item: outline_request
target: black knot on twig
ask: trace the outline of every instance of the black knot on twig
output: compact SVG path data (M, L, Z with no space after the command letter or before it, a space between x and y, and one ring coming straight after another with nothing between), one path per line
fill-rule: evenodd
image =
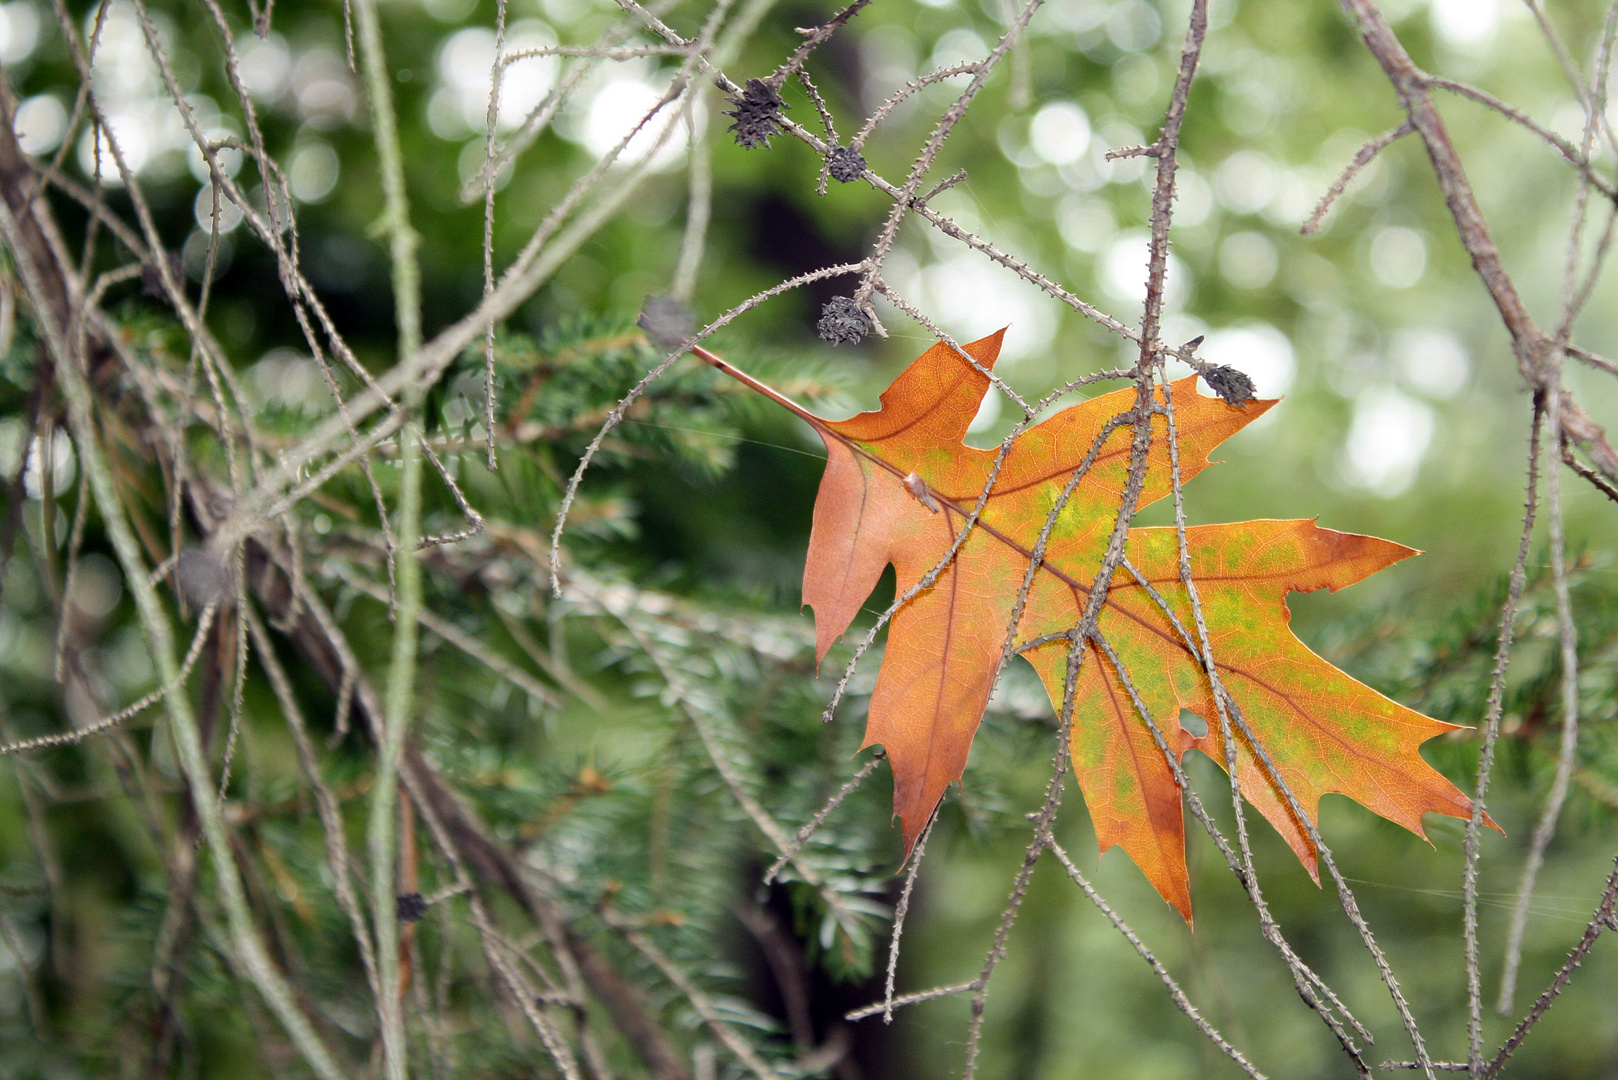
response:
M428 909L428 904L420 892L400 894L396 898L396 914L400 923L413 923L424 917Z
M781 132L782 112L787 107L782 100L776 87L763 79L753 78L748 80L740 94L728 96L728 101L736 107L724 113L735 120L728 130L734 132L736 143L745 149L769 146L769 138Z
M1200 372L1201 376L1211 389L1226 403L1237 406L1244 405L1256 398L1255 388L1251 379L1236 368L1224 365L1211 365Z
M827 159L829 173L832 178L843 183L852 182L860 178L868 165L861 152L852 146L834 146L829 153Z
M871 319L851 297L837 295L824 305L817 329L820 338L835 346L842 343L858 343L872 330Z

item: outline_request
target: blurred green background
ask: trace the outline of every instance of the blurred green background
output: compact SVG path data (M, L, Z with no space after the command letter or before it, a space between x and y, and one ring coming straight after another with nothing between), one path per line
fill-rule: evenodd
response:
M1355 179L1313 239L1298 229L1360 144L1402 120L1392 89L1334 4L1319 0L1218 0L1185 123L1165 341L1207 335L1200 356L1243 369L1283 404L1229 442L1186 493L1191 522L1318 515L1323 526L1387 537L1425 551L1340 596L1294 596L1295 626L1317 651L1379 689L1458 725L1481 720L1499 604L1520 529L1529 409L1504 330L1459 245L1418 141L1397 141ZM808 431L685 363L591 477L570 551L579 564L797 643L767 695L747 669L712 674L758 766L759 800L794 828L852 768L864 698L823 730L817 715L849 645L817 677L803 657L798 591L820 453ZM1141 158L1107 162L1105 152L1156 137L1189 9L1184 0L1052 0L945 144L935 175L968 174L931 205L1125 322L1139 320L1151 175ZM624 802L570 834L582 907L613 878L689 915L688 955L727 958L706 977L750 1008L764 1040L784 1041L785 1006L729 904L754 892L762 858L694 764L660 789L647 777L695 752L608 634L574 633L595 704L534 713L429 664L425 740L466 783L498 773L479 805L504 829L547 816L588 764L615 778ZM35 764L85 800L59 799L47 815L70 893L46 905L17 775L0 768L0 900L19 945L0 957L0 1077L110 1075L147 1029L108 1007L139 1001L163 888L104 762L76 749ZM637 195L501 329L502 416L549 426L488 474L475 448L455 458L463 482L489 517L547 534L562 481L608 405L658 357L626 341L644 297L669 291L687 218L690 147L674 137ZM395 332L370 123L337 5L281 0L262 38L238 3L228 7L243 81L295 198L302 266L363 363L388 365ZM990 995L981 1076L1016 1078L1237 1076L1176 1010L1149 969L1057 869L1042 863ZM481 164L495 9L485 0L388 0L381 10L422 257L427 335L468 313L482 291L482 205L457 196ZM1272 1076L1347 1076L1352 1071L1256 929L1256 916L1206 836L1190 837L1198 925L1191 934L1119 852L1096 862L1081 799L1070 791L1058 831L1065 845L1216 1025ZM1021 669L1009 675L927 851L898 966L901 991L974 978L1011 884L1052 753L1047 705ZM708 87L697 114L711 155L713 214L691 304L704 321L788 276L864 257L891 202L862 182L815 194L819 159L790 136L744 151L725 136L722 95ZM1618 577L1606 499L1564 472L1586 695L1578 771L1529 921L1519 1012L1586 925L1611 860L1618 789L1614 670ZM1336 797L1322 806L1322 825L1439 1058L1465 1058L1459 821L1429 819L1430 845ZM891 286L963 341L1009 326L998 371L1030 399L1085 373L1134 362L1125 343L912 217L884 271ZM1483 987L1493 1002L1509 906L1559 737L1553 603L1542 534L1536 541L1490 811L1507 833L1483 837ZM1469 102L1440 102L1508 267L1544 327L1560 308L1576 172L1534 136ZM983 55L1008 21L1004 0L875 0L808 63L845 140L884 98L919 73ZM1577 143L1583 112L1527 7L1505 0L1389 0L1383 10L1420 65L1483 86ZM126 1L107 6L94 84L170 246L199 287L212 198ZM830 409L862 409L931 338L884 300L876 303L888 336L833 350L814 335L821 304L851 287L845 278L790 293L740 317L710 345ZM296 435L328 406L266 249L226 214L209 320L270 428ZM644 57L601 65L499 182L494 265L507 264L552 205L665 88L676 61ZM1389 1059L1413 1056L1372 963L1336 904L1261 824L1254 836L1267 894L1288 937L1369 1026ZM50 7L35 0L0 4L0 52L23 146L93 185L94 138L66 130L77 84ZM22 514L37 553L11 562L0 617L0 698L14 736L61 729L74 707L51 683L53 619L37 476ZM1510 1076L1618 1077L1618 962L1604 942L1519 1054ZM864 1076L931 1078L959 1072L968 1004L954 997L849 1028ZM840 961L812 897L774 895L817 964L815 1025L879 995L886 925L874 918ZM183 91L214 133L246 134L224 77L218 32L196 3L151 5ZM847 846L851 893L892 902L899 848L880 771L818 851ZM238 1002L200 971L179 1075L256 1075ZM99 554L104 588L92 638L110 706L153 685L115 567ZM589 45L626 16L605 0L512 0L506 45ZM634 848L606 869L601 850L654 826L657 792L694 784L681 889L664 888ZM21 328L0 376L0 478L40 469L24 413L38 347ZM864 145L872 169L897 180L964 79L954 78L912 97ZM770 8L727 73L737 81L771 72L831 9L792 1ZM428 404L435 433L466 436L481 416L481 357L467 355ZM513 65L499 127L508 136L572 64L548 57ZM134 334L160 352L176 340L166 310L135 283L110 294ZM1599 282L1574 339L1599 354L1618 352L1612 285ZM1603 9L1569 1L1548 9L1575 58L1593 56ZM545 621L536 574L514 580L508 606L551 646L570 632ZM1466 730L1429 744L1428 759L1469 789L1478 747ZM1612 380L1570 365L1567 378L1597 422L1618 419ZM325 579L382 663L385 609ZM268 729L274 705L261 686L250 697L266 789L287 746ZM496 606L439 581L442 603L494 628ZM1010 428L1015 409L990 401L973 438L990 446ZM1229 817L1222 774L1193 759L1209 807ZM76 473L59 452L56 521L71 519ZM55 1037L39 1040L24 990L39 979ZM533 1061L516 1054L465 1067L478 1075L515 1075ZM691 36L708 9L674 2L663 17ZM556 377L534 374L571 348L595 358ZM789 83L789 116L818 132L813 106ZM375 524L357 475L334 487ZM66 949L77 975L49 974L46 951ZM84 214L57 198L69 234L83 235ZM128 193L106 183L107 203L128 217ZM318 843L317 834L287 831L286 851ZM306 519L322 535L333 519L312 505ZM312 853L290 871L319 879ZM1491 1046L1511 1028L1489 1013ZM96 11L69 5L87 30Z

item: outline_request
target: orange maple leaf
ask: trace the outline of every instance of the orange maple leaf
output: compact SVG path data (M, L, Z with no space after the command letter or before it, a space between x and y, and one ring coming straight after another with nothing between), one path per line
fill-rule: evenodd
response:
M1111 533L1129 469L1134 425L1126 421L1100 439L1108 422L1133 408L1133 390L1095 397L1057 413L1018 436L1002 461L978 522L935 581L903 604L893 618L869 713L864 746L883 745L894 773L894 807L909 851L950 784L959 780L1000 667L1009 624L1041 531L1051 528L1016 631L1019 643L1066 633L1078 625ZM1416 552L1386 540L1322 529L1311 520L1263 520L1187 528L1188 556L1221 680L1300 808L1312 816L1325 793L1341 793L1422 836L1424 812L1469 817L1471 801L1420 757L1419 745L1455 726L1430 719L1367 688L1310 651L1289 629L1288 591L1338 590ZM937 566L955 543L990 478L998 453L962 444L991 380L942 342L915 360L882 395L879 411L826 421L704 350L697 354L797 413L822 436L829 458L816 502L802 596L815 612L818 662L848 627L888 564L894 565L901 597ZM1174 528L1135 528L1125 544L1130 572L1115 574L1096 626L1118 663L1091 641L1079 672L1070 729L1071 759L1102 850L1121 845L1167 901L1191 919L1181 792L1173 771L1128 693L1132 687L1174 755L1200 748L1223 767L1226 761L1210 680L1183 635L1195 631ZM1182 480L1206 467L1210 450L1275 405L1273 399L1238 407L1196 393L1195 376L1172 383ZM1282 834L1313 876L1317 856L1307 830L1246 738L1238 734L1236 757L1240 793ZM1155 414L1140 506L1172 493L1166 416ZM1060 713L1070 645L1060 638L1025 651ZM985 370L995 364L1000 333L963 347ZM1094 458L1054 520L1049 519L1062 491L1092 451ZM1207 734L1197 737L1178 723L1182 708L1209 719Z

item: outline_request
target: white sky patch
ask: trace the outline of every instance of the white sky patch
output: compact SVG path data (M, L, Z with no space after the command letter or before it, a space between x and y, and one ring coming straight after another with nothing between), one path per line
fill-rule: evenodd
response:
M1057 227L1063 239L1070 248L1090 254L1097 251L1117 234L1117 226L1109 205L1104 201L1082 193L1073 193L1064 197L1057 211Z
M429 122L437 134L450 139L486 131L496 40L493 31L482 27L471 27L452 34L440 49L436 63L441 84L429 106ZM560 59L553 55L534 55L508 61L502 74L497 129L510 130L520 125L556 86ZM557 44L552 27L537 19L522 19L513 23L504 44L507 58Z
M1210 329L1203 321L1190 314L1180 313L1166 316L1161 325L1160 338L1167 345L1177 347L1199 336L1206 337ZM1170 381L1181 379L1191 374L1193 369L1183 361L1171 356L1166 358L1165 373Z
M1250 377L1259 398L1282 397L1291 386L1296 370L1294 350L1287 336L1269 323L1253 322L1211 331L1197 351L1197 356L1212 363L1234 367Z
M485 128L496 50L496 35L486 27L470 27L456 32L445 39L439 50L436 65L441 85L435 92L429 104L428 121L436 134L449 139L463 138Z
M126 108L107 114L106 131L93 126L85 130L78 143L78 163L86 177L95 176L99 165L99 180L104 186L115 187L122 186L123 181L111 140L116 140L118 149L131 172L138 174L145 166L152 153L152 126L149 108Z
M1427 398L1439 401L1450 400L1463 391L1470 382L1472 363L1465 346L1455 334L1445 329L1427 327L1401 330L1392 337L1388 352L1405 386Z
M1093 139L1090 146L1090 163L1095 174L1106 183L1121 184L1135 182L1145 173L1148 160L1143 155L1106 160L1108 151L1143 145L1145 138L1139 129L1115 117L1101 126L1099 140Z
M181 249L181 264L184 272L192 281L216 280L226 272L233 261L235 242L231 233L221 232L216 242L211 232L198 230L189 234ZM212 251L212 263L210 268L210 251Z
M885 261L883 275L885 279L901 296L913 302L918 297L922 284L920 265L916 257L905 247L902 241L893 248Z
M925 267L920 272L921 296L910 299L941 326L963 344L1009 326L1000 355L1002 364L1049 350L1056 327L1051 300L1034 286L1010 274L973 251L956 251L941 261Z
M199 125L210 144L218 143L228 139L241 140L235 119L231 117L204 119L201 110L197 110ZM211 183L211 176L208 164L201 150L194 141L189 141L186 150L188 167L193 177L200 183L206 185ZM223 147L215 151L215 159L224 175L234 178L238 174L243 163L243 152L232 147Z
M1266 207L1278 192L1280 181L1275 164L1268 156L1257 151L1243 150L1231 155L1222 162L1215 171L1213 181L1214 194L1220 205L1231 212L1245 214L1257 213Z
M66 109L59 98L51 94L41 94L27 99L19 104L14 114L14 129L23 152L37 156L55 150L64 136L69 117Z
M38 10L30 0L14 0L14 2L0 5L0 62L10 65L18 64L31 57L37 45L40 26L40 18Z
M1055 165L1069 164L1081 158L1089 148L1091 129L1088 116L1078 104L1066 100L1048 104L1039 110L1029 123L1029 143L1034 153L1044 160Z
M1150 236L1144 228L1123 232L1108 246L1101 257L1098 277L1103 288L1119 300L1141 304L1145 301ZM1189 269L1171 251L1168 255L1164 296L1165 308L1172 310L1183 306L1191 290L1191 275Z
M125 0L113 0L107 5L92 71L92 79L103 109L117 109L162 92L161 76L147 48L139 20L133 5ZM93 10L85 19L84 33L87 40L94 32L98 13ZM166 24L157 24L159 41L165 46L169 44Z
M1201 174L1190 168L1183 167L1176 173L1176 195L1172 222L1177 225L1196 226L1207 220L1214 207L1214 196L1212 187Z
M80 613L94 619L103 619L111 613L122 595L122 576L116 565L103 554L92 552L82 557L78 562L69 598L72 605Z
M1278 172L1276 193L1267 206L1263 214L1268 221L1289 231L1293 231L1312 214L1318 203L1323 186L1315 178L1295 169L1282 169Z
M156 66L149 52L133 5L124 0L108 2L91 78L110 129L130 169L136 173L158 164L162 173L178 172L184 165L183 153L191 140L175 106L168 99ZM122 184L109 142L104 136L97 142L93 129L87 130L77 145L77 160L86 177L94 174L99 159L101 182L109 187ZM161 46L167 47L173 34L167 20L154 13L153 22ZM209 100L197 97L192 105L211 115L217 111ZM88 14L86 34L94 27L96 13Z
M274 200L274 212L273 221L280 231L285 232L291 227L293 214L292 209L287 203L286 194L278 183L269 188ZM264 185L256 185L247 192L247 201L254 212L266 226L272 226L272 217Z
M358 95L345 59L334 50L323 45L316 45L301 52L293 62L289 84L296 101L300 115L310 124L318 128L333 128L354 120L358 114L360 106Z
M559 58L552 55L530 55L508 63L502 78L501 101L499 125L505 128L517 127L554 89L560 69ZM528 50L552 47L557 44L555 33L548 25L536 20L520 20L513 25L507 40L507 56L516 56Z
M278 348L269 351L247 371L247 385L256 395L260 403L277 403L292 407L313 406L325 399L326 384L317 364L312 358L288 348Z
M1501 18L1499 0L1431 0L1429 12L1431 23L1436 34L1450 47L1469 52L1482 52L1490 45L1498 29Z
M1112 43L1124 52L1137 52L1148 48L1157 42L1162 30L1162 22L1156 10L1142 0L1125 0L1112 5L1107 17L1107 34Z
M339 178L340 168L338 156L333 148L324 141L312 140L299 145L293 154L288 169L288 182L294 197L301 202L314 203L324 200L334 189Z
M1394 226L1380 229L1373 235L1369 250L1369 260L1373 274L1387 287L1402 289L1411 287L1420 281L1425 271L1427 257L1425 240L1420 233L1408 228Z
M986 393L978 411L968 428L968 433L974 433L988 429L994 425L999 418L1005 396L998 388L991 385Z
M283 38L273 31L261 39L254 33L243 34L237 39L238 69L243 84L253 99L262 104L275 102L285 92L292 67L291 54Z
M578 131L580 142L596 156L605 155L642 121L663 96L665 91L642 78L630 74L605 83L591 98ZM658 141L679 116L682 104L676 100L664 105L631 139L618 160L625 164L636 163L652 154L647 166L655 172L666 172L678 167L684 159L688 143L683 124L659 148ZM693 106L693 116L699 128L702 122L701 106Z
M1220 246L1218 260L1221 275L1232 285L1240 289L1255 290L1267 285L1275 278L1279 265L1279 257L1274 243L1261 232L1243 231L1228 236Z
M894 23L873 27L859 42L865 87L866 107L873 109L889 95L916 77L918 60L915 36L905 27ZM909 114L903 103L894 113L896 118Z
M1077 32L1090 30L1106 20L1108 13L1108 4L1103 0L1053 0L1044 7L1049 12L1052 25L1066 31ZM1035 20L1033 28L1039 28L1039 20Z
M983 60L989 51L988 47L980 36L968 29L958 28L947 32L940 37L930 57L929 66L930 70L937 70L963 63ZM971 77L963 75L962 79Z
M194 214L198 229L211 234L216 210L214 189L210 186L205 186L199 190L194 203ZM220 191L217 204L218 228L220 233L227 233L239 226L244 219L243 211Z
M1395 497L1407 490L1415 479L1435 428L1435 414L1430 406L1391 387L1379 386L1364 391L1355 399L1353 416L1343 454L1343 475L1350 484L1386 498Z
M438 21L451 25L462 22L471 14L476 5L475 0L422 0L422 8L432 17Z
M76 456L71 438L59 427L53 432L50 449L50 488L58 498L69 489L76 475ZM29 442L24 468L25 493L29 498L38 499L43 498L45 454L43 441L36 435Z
M1587 116L1585 109L1577 100L1568 99L1554 109L1548 125L1550 129L1576 145L1580 143L1583 137ZM1609 105L1609 117L1612 111Z
M996 134L997 143L1004 157L1021 169L1036 169L1044 163L1044 159L1027 145L1028 125L1020 117L1012 116L1002 120L997 127Z

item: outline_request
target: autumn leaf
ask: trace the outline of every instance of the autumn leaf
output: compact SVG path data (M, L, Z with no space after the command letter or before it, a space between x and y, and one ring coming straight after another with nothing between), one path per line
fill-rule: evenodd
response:
M1093 398L1055 414L1018 436L1003 459L978 522L942 573L895 613L870 707L864 746L883 745L894 773L894 803L908 852L951 783L959 780L1000 667L1010 622L1038 539L1065 488L1089 454L1095 456L1054 519L1015 634L1019 644L1066 633L1078 625L1110 536L1129 469L1134 422L1114 419L1134 408L1133 390ZM1289 629L1288 591L1338 590L1416 552L1389 541L1320 528L1313 520L1262 520L1186 529L1189 560L1221 680L1299 807L1313 816L1324 793L1340 793L1423 836L1422 814L1470 815L1470 801L1420 757L1419 745L1454 726L1425 717L1373 691L1311 652ZM784 405L812 425L827 445L828 461L816 503L802 590L816 620L817 661L844 632L890 562L902 597L948 554L990 479L999 451L968 448L962 441L990 383L985 374L941 342L915 360L881 396L881 409L839 421L824 420L702 349L703 358ZM1131 697L1131 689L1174 755L1200 749L1223 767L1226 757L1209 678L1185 640L1195 629L1174 529L1136 528L1127 533L1127 566L1115 575L1096 626L1117 664L1092 640L1079 670L1069 737L1072 762L1102 849L1122 846L1167 901L1191 918L1181 793L1171 768ZM1207 467L1209 451L1276 404L1262 400L1239 408L1195 392L1195 376L1171 383L1182 480ZM1317 857L1307 832L1245 735L1236 735L1239 791L1284 837L1313 876ZM1172 493L1166 415L1155 414L1140 506ZM1024 650L1060 711L1070 648L1065 637ZM1001 333L963 347L986 370L998 357ZM1196 736L1178 723L1182 708L1208 719L1206 735Z

